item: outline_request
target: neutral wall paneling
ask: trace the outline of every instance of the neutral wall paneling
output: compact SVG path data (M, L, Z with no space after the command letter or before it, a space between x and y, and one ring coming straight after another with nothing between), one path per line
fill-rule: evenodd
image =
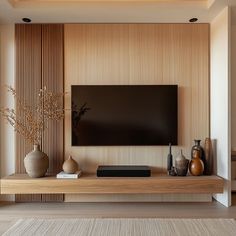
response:
M205 133L203 129L207 129L208 133L210 128L209 109L209 105L210 99L209 92L210 94L209 86L209 56L207 57L201 55L202 51L209 55L209 40L207 43L202 34L207 35L208 38L209 32L209 26L208 28L202 29L198 28L192 29L192 53L193 55L191 68L192 86L191 98L192 104L191 103L192 115L192 125L191 123L193 137L199 137L202 139L201 133ZM207 111L201 106L206 106ZM204 147L204 140L202 140L202 144ZM206 76L208 76L208 78L206 81ZM197 111L196 110L196 108L200 109Z
M33 105L37 98L39 89L41 88L41 25L34 24L34 25L17 24L15 27L15 34L16 56L16 80L15 84L17 93L20 98L26 101L29 105ZM16 134L16 162L15 166L16 170L16 173L25 173L25 170L23 162L25 155L32 150L32 145L28 144L22 136ZM37 201L41 201L41 195L16 195L16 201L18 202ZM17 110L17 115L20 116L22 115L20 111L21 110Z
M92 84L98 85L105 84L115 85L152 84L179 84L178 102L179 106L178 123L178 135L179 145L172 148L175 158L182 147L185 155L190 159L190 151L194 139L204 139L209 136L209 24L66 24L65 29L65 91L69 93L71 84L85 85ZM78 162L83 171L94 173L98 164L143 164L152 166L156 171L165 171L168 148L163 146L147 147L143 146L137 147L133 146L123 147L71 147L71 125L70 112L67 110L65 121L65 156L72 155ZM65 107L70 109L70 92L65 100ZM75 196L66 195L65 201L75 200Z
M34 24L30 25L20 24L16 26L16 88L20 97L27 101L30 105L35 104L35 102L41 87L46 86L48 90L59 93L63 93L64 89L64 79L63 44L64 40L63 25L59 24L40 25ZM42 138L42 149L49 157L49 168L48 172L51 174L55 174L61 170L61 167L64 160L63 121L58 122L49 122ZM16 166L16 173L25 173L25 169L23 163L23 159L28 152L32 150L32 145L28 145L21 136L17 135L16 142L17 149ZM16 201L63 201L63 195L17 195ZM16 112L20 115L20 111Z
M58 93L64 93L64 57L63 53L64 45L64 31L63 33L64 26L61 24L46 24L42 26L42 87L45 86L50 91ZM56 122L49 122L48 126L43 135L42 144L42 148L45 153L49 156L49 173L54 175L61 171L62 165L64 161L64 149L63 120ZM42 201L63 201L63 197L62 193L57 195L42 195Z

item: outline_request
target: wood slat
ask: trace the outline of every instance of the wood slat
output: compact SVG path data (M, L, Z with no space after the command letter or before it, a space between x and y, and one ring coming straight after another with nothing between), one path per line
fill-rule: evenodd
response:
M31 105L35 103L40 88L44 86L55 92L63 92L64 81L63 80L63 44L64 40L63 29L63 25L59 24L50 24L46 25L36 24L16 24L16 31L16 89L19 96ZM42 149L49 157L50 162L49 173L56 173L61 170L64 157L63 126L63 121L56 123L50 123L42 138ZM18 135L16 137L16 173L25 173L23 161L24 158L27 153L32 150L32 146L26 143L24 139ZM16 202L39 201L63 201L63 195L45 196L47 195L16 195ZM17 111L17 115L21 115L20 111Z
M39 90L41 87L41 25L39 24L30 25L22 24L16 24L15 29L16 60L16 90L19 97L25 101L30 105L34 104L37 98ZM16 134L16 163L15 167L16 173L25 173L25 170L23 162L25 155L33 149L32 145L28 144L22 136ZM41 201L41 195L16 195L16 202ZM16 111L18 116L22 115L18 108Z
M2 179L1 184L2 194L17 193L26 193L30 194L35 193L48 193L55 194L59 193L82 194L154 194L158 193L159 194L169 193L176 194L190 194L223 193L223 179L217 176L197 176L175 177L163 175L155 175L155 174L150 177L118 177L114 178L110 177L101 177L99 178L94 175L84 175L78 179L58 179L54 176L37 179L28 177L28 175L13 175Z
M64 46L64 26L61 24L43 24L42 29L42 87L46 86L48 90L58 93L59 92L64 93L64 64L63 66L64 56L63 52ZM50 122L48 126L43 135L42 148L49 157L49 173L54 175L61 171L64 160L64 135L63 131L64 127L63 125L64 123L62 119L61 121L57 122ZM64 198L63 195L42 195L42 201L63 201Z

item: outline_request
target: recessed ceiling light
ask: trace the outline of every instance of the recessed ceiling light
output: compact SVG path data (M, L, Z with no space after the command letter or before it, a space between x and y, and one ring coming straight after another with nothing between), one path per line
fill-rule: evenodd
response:
M30 23L31 21L31 19L29 18L22 18L22 21L26 23Z
M199 21L198 20L198 18L192 18L188 21L192 23Z

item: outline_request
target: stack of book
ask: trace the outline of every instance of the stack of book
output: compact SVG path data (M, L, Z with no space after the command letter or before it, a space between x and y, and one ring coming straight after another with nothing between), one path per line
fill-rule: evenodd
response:
M69 179L76 179L80 177L82 173L82 171L80 170L72 174L64 173L66 172L62 171L61 172L57 174L56 178L62 179L66 179L64 178Z

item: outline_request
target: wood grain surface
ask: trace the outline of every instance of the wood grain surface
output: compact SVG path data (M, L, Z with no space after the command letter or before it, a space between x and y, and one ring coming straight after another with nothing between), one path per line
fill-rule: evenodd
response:
M55 176L40 178L31 178L27 175L23 174L17 174L5 178L1 180L1 188L2 194L25 193L29 194L36 193L48 193L52 194L61 193L69 193L74 194L78 193L83 194L141 194L149 193L147 194L161 193L159 194L168 193L182 194L184 193L188 194L223 193L223 179L216 176L200 176L196 177L192 176L180 177L175 177L155 174L150 177L118 177L114 178L110 177L97 177L94 175L84 175L78 179L56 179Z
M35 105L40 88L46 86L48 90L55 92L64 92L64 73L63 50L64 37L63 30L64 26L61 24L29 24L16 24L15 30L16 48L16 89L18 96L30 105ZM64 148L63 121L56 123L49 123L43 135L41 148L49 157L49 173L56 173L60 171L64 158ZM25 173L25 170L23 162L25 155L32 150L32 145L28 144L21 135L16 135L16 173ZM63 195L46 195L16 195L16 202L41 201L63 201ZM17 115L22 115L21 112L17 110Z
M42 86L46 86L47 89L56 93L64 93L64 24L43 24L42 27ZM42 143L42 148L45 153L49 156L49 167L48 174L55 174L59 173L62 169L62 165L64 161L64 122L65 121L61 120L56 122L48 122L47 128L43 134ZM64 197L63 195L42 195L42 201L63 201Z
M190 151L193 144L193 140L197 138L203 140L209 136L209 24L66 24L65 29L65 91L69 93L65 100L65 107L70 109L70 93L71 85L116 85L169 84L178 84L179 88L178 101L178 146L173 146L173 156L176 157L182 148L185 156L190 159ZM132 146L124 147L120 146L106 147L71 147L71 116L68 110L65 120L65 156L72 155L76 159L83 171L94 173L98 165L124 164L149 165L159 171L166 171L168 147L162 146ZM66 194L66 200L70 201L70 196Z
M16 77L15 81L16 85L16 91L18 95L22 100L27 102L27 104L31 106L34 105L37 100L39 90L41 87L41 77L42 73L41 69L42 67L41 63L42 59L41 48L41 25L39 24L30 25L22 24L15 24L15 37L16 59ZM25 170L23 161L26 154L33 150L33 146L27 142L20 134L16 134L16 158L15 169L16 173L26 173ZM36 201L37 202L41 201L41 195L16 195L16 202L26 202L30 201L32 202ZM23 117L23 113L19 110L15 110L17 115Z

